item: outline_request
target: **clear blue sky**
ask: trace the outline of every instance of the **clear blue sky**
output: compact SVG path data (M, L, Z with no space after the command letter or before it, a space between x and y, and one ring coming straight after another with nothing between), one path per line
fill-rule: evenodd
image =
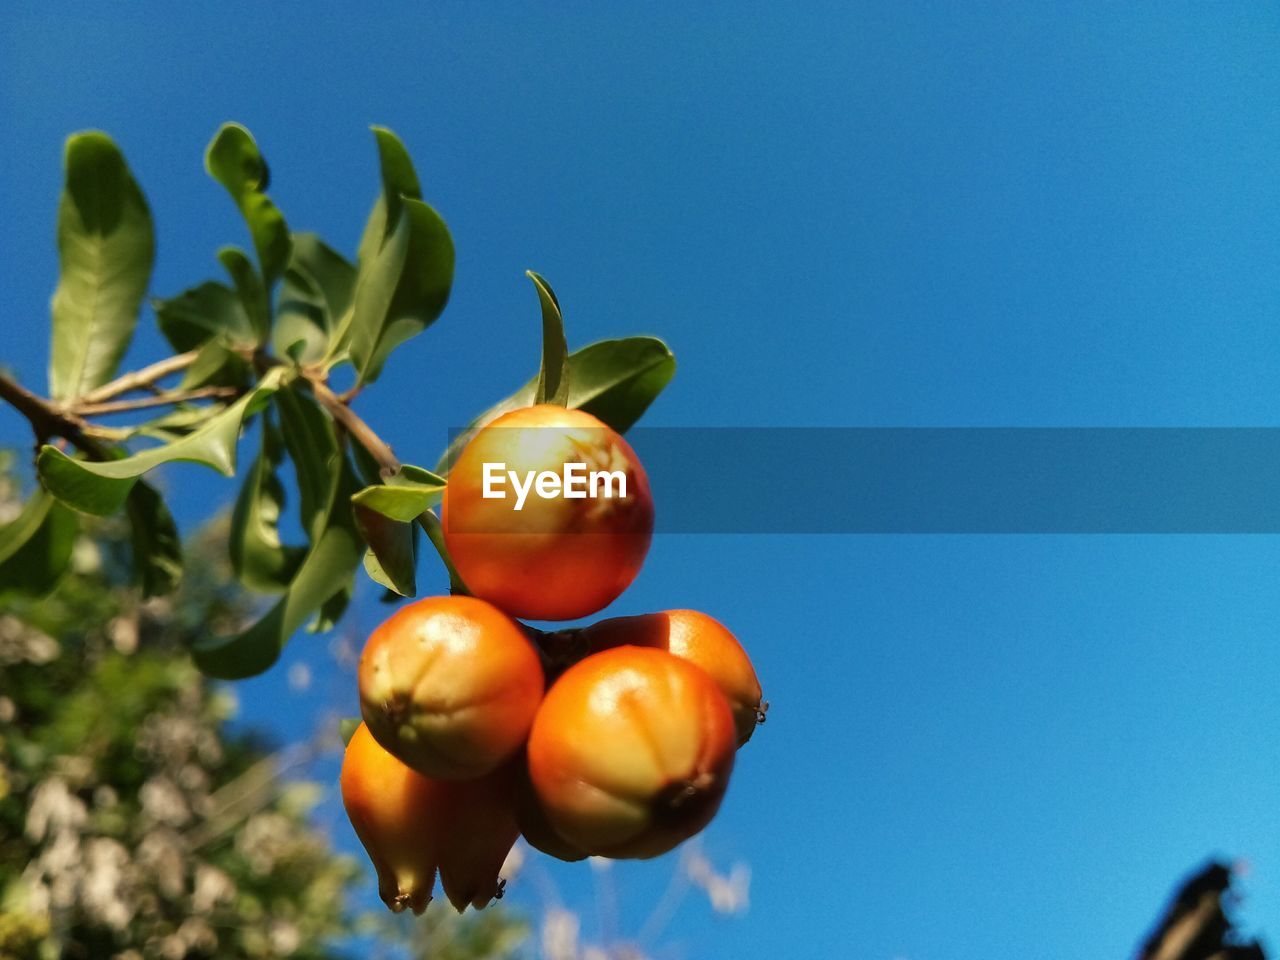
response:
M290 220L352 252L377 183L370 122L391 125L413 150L428 196L450 222L459 252L454 300L438 325L402 351L358 407L409 461L432 463L447 431L530 375L536 362L536 310L524 268L543 271L563 301L573 344L624 333L657 332L674 346L681 369L646 425L1275 425L1280 394L1280 9L1274 3L932 3L758 4L550 5L225 3L203 7L8 4L0 17L0 285L4 300L2 361L42 383L61 140L71 130L99 126L119 139L152 203L160 240L153 292L168 295L216 272L215 247L245 239L232 205L201 169L202 148L220 121L236 118L253 130L273 167L273 194ZM1212 853L1249 860L1247 916L1280 943L1280 706L1274 694L1280 674L1280 541L1272 537L667 537L658 539L643 574L616 611L698 606L734 626L754 655L774 710L743 754L725 807L705 838L715 861L749 860L754 870L751 914L722 924L690 904L674 926L686 957L835 955L863 958L1118 957L1129 951L1177 877ZM304 636L289 651L322 674L307 695L286 694L280 672L240 688L245 716L296 737L322 708L355 712L349 683L325 666L324 643ZM184 528L233 495L233 487L190 466L166 474ZM628 903L644 904L672 866L665 861L617 869ZM771 473L822 469L821 462L744 463L734 482L757 485L767 510ZM591 888L582 865L555 871L579 906ZM131 360L155 359L160 348L148 317ZM26 443L21 421L0 410L0 441ZM366 597L355 621L368 627L384 611Z

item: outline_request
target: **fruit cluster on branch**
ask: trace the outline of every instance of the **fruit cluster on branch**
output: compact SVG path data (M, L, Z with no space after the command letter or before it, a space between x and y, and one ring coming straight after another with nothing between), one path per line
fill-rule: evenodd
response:
M655 517L647 479L635 451L613 430L587 413L542 403L501 416L475 434L452 465L444 500L444 541L471 596L428 597L400 609L370 635L362 653L358 676L362 721L348 745L340 781L346 810L378 873L380 894L391 910L422 912L437 880L455 908L482 907L502 893L501 865L520 834L536 849L570 862L590 856L645 859L665 853L709 824L721 804L739 747L747 742L765 713L760 685L748 656L732 633L708 615L686 609L604 620L580 629L544 634L514 619L567 620L591 616L617 598L636 577L649 547ZM535 472L569 463L608 463L625 474L627 495L613 500L553 498L531 500L521 512L507 499L482 496L483 464L501 461Z

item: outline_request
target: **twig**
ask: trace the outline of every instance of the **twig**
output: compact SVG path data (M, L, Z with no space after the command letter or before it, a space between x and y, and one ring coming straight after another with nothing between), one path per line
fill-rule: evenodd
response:
M339 425L373 457L380 467L384 477L394 476L401 468L401 463L395 456L390 446L378 436L376 432L334 393L319 375L306 374L317 400Z
M129 411L185 402L201 398L230 397L237 395L238 391L235 387L223 386L208 386L185 391L164 392L151 396L132 399L90 403L81 401L71 405L68 412L81 416L99 415Z
M77 398L70 406L76 407L97 404L132 390L150 387L157 380L167 375L188 368L198 356L198 351L191 351L161 360L135 371L123 375Z
M110 459L109 450L84 433L88 425L80 418L60 410L49 402L21 386L4 374L0 372L0 398L10 404L29 421L36 436L37 447L54 435L62 437L90 456L100 460Z

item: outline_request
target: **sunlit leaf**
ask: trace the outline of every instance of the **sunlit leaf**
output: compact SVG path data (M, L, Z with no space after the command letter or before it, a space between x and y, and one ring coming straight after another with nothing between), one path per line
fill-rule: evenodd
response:
M188 461L208 465L228 477L235 473L236 445L243 420L254 413L279 386L281 370L277 368L268 373L252 391L211 418L205 425L182 439L119 459L107 461L92 461L73 459L54 446L46 445L41 449L37 463L41 479L46 488L65 504L83 512L108 516L120 508L139 477L160 464L175 461Z
M11 592L29 595L43 595L53 588L67 568L79 525L76 516L45 490L39 488L25 504L17 517L0 527L0 595Z
M542 350L540 370L535 393L535 401L540 404L545 403L567 406L571 381L568 359L568 351L561 310L552 288L541 276L531 270L525 272L534 283L540 303L542 322Z
M570 387L567 407L584 409L621 433L634 424L671 379L675 371L675 358L664 342L656 338L641 336L597 342L571 354L568 359ZM436 469L437 473L446 473L452 461L479 428L507 412L535 403L538 381L536 376L514 394L484 412L453 438Z
M253 346L256 342L256 334L248 313L236 292L220 282L209 281L169 299L154 299L152 303L160 329L175 351L180 353L195 349L212 339L219 338L232 345Z
M277 474L284 450L281 437L265 413L261 424L260 453L246 475L232 515L229 547L233 567L241 583L253 590L269 593L283 592L296 573L305 553L303 548L282 544L278 526L285 502L284 488Z
M404 465L399 473L384 484L367 486L353 497L353 502L393 520L407 523L414 521L419 514L439 501L446 482L442 477L421 468Z
M349 499L359 485L345 457L338 455L331 464L327 475L335 478L330 491L329 510L323 531L312 545L286 593L266 615L241 635L209 639L192 651L197 665L208 675L225 679L237 679L256 675L268 669L278 658L285 643L321 608L328 606L327 617L333 616L335 599L348 588L355 570L360 563L364 547L355 529Z
M174 520L158 492L150 484L139 482L134 485L127 498L125 508L131 526L134 576L145 598L164 595L173 592L181 578L183 562L181 540Z
M420 184L409 153L397 136L389 128L374 126L372 130L377 145L382 183L382 190L369 217L359 245L357 261L362 265L368 262L387 240L399 221L402 197L420 200L422 196Z
M258 259L264 285L268 288L280 277L290 256L290 235L283 216L265 193L269 180L268 167L250 133L241 124L227 123L218 130L206 151L205 162L207 171L225 187L239 208L249 228Z
M58 213L60 279L52 301L52 339L50 365L50 393L54 400L69 400L111 380L130 341L150 275L154 252L153 228L147 204L119 149L105 133L89 132L73 135L67 142L65 156L65 186Z
M376 203L361 241L358 258L358 277L351 312L334 335L329 352L330 362L349 356L357 371L358 383L376 380L388 355L401 344L424 329L438 317L448 301L454 270L454 247L447 228L437 212L420 200L420 185L406 150L394 134L382 128L375 128L384 190Z
M390 237L367 267L362 264L356 289L346 349L356 369L359 383L371 382L377 378L388 355L398 346L424 329L439 316L448 300L454 269L454 248L447 228L437 213L423 202L405 198L402 204L400 221Z

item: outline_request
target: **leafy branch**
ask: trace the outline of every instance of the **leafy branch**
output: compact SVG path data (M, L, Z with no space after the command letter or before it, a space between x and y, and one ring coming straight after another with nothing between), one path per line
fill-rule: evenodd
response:
M102 132L70 136L57 226L61 273L52 311L49 391L45 398L0 373L0 398L26 416L36 441L39 490L21 517L0 529L0 597L9 591L46 592L53 587L78 516L125 513L132 528L135 574L146 595L172 590L182 569L176 528L158 491L142 480L152 469L174 462L193 462L241 479L229 543L232 565L244 588L279 598L262 618L237 634L206 636L192 649L197 665L213 676L239 678L266 670L298 628L327 629L344 613L360 565L375 582L400 595L414 596L421 534L438 552L454 593L467 590L449 558L436 508L445 488L449 459L476 429L508 410L542 401L583 408L622 432L636 421L674 374L674 359L664 343L648 336L605 341L569 353L558 299L544 279L530 272L541 306L542 363L536 377L478 417L448 447L434 472L401 460L377 430L351 407L356 396L374 386L391 355L442 315L451 291L456 253L445 221L423 198L421 182L403 143L389 129L374 128L381 184L352 262L312 233L294 231L268 193L267 164L250 132L227 123L214 136L205 154L205 169L227 192L245 220L247 247L221 246L216 256L227 275L150 302L172 353L127 373L116 369L131 342L150 280L155 235L145 199L117 146ZM284 469L291 466L303 543L284 543L280 526L285 507ZM249 425L257 426L258 450L249 468L240 470L237 449ZM354 385L340 394L330 384L334 371L346 365L354 372ZM124 412L150 417L123 428L98 421Z

